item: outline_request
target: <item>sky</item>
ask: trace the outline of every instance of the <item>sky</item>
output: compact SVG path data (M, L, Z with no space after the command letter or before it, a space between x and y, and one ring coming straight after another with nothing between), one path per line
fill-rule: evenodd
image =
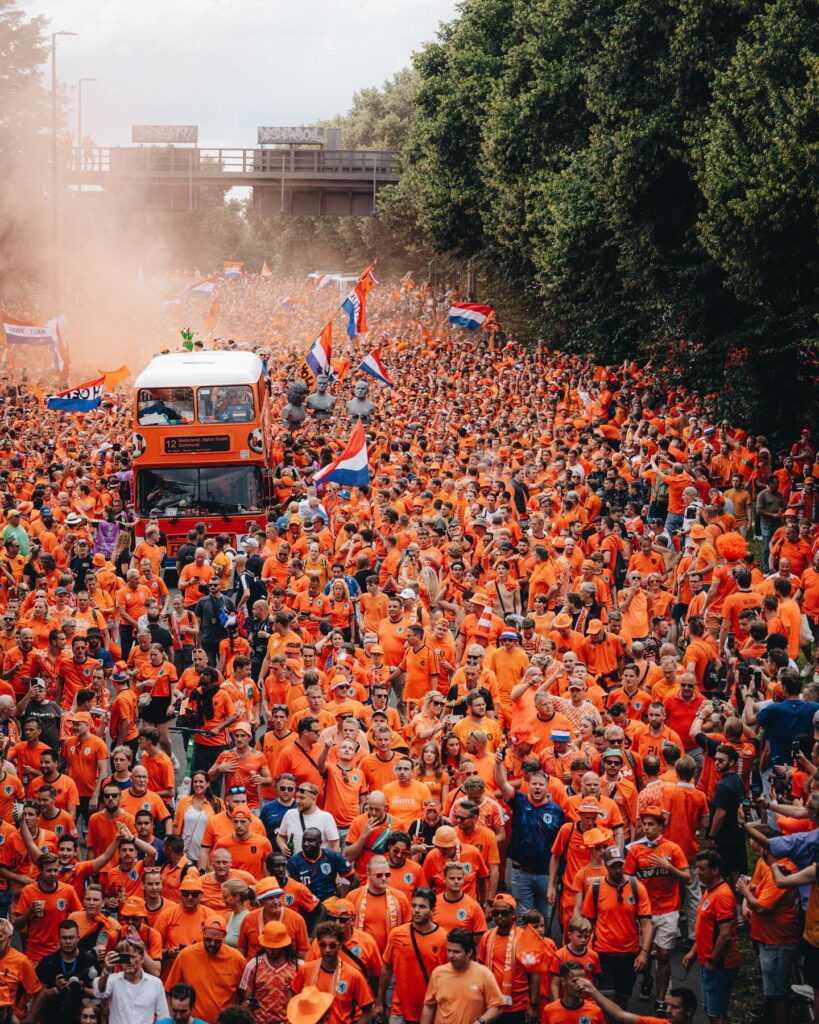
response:
M346 111L356 90L381 84L410 62L411 53L433 38L440 22L450 20L456 14L456 0L77 0L20 0L20 6L29 16L44 15L50 20L49 31L74 31L79 36L58 38L57 54L58 78L74 99L79 77L98 79L83 86L83 131L99 146L130 144L131 124L198 124L200 146L247 147L255 145L257 126L308 125ZM68 126L75 132L76 108L72 105Z

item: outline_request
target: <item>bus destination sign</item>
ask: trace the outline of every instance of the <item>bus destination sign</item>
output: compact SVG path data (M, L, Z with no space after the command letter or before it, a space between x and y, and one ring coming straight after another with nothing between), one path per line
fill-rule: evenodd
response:
M166 455L183 455L209 453L223 453L231 451L231 437L227 435L192 435L190 436L176 436L164 438L164 450Z

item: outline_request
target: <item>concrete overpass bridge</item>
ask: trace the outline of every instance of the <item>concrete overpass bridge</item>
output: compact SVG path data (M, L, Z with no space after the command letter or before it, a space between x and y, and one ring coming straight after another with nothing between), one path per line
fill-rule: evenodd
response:
M89 196L103 194L127 208L164 212L198 209L202 189L213 188L251 187L253 216L369 216L375 213L379 189L400 180L396 152L291 148L205 148L169 145L163 146L96 147L73 150L64 173L66 184Z

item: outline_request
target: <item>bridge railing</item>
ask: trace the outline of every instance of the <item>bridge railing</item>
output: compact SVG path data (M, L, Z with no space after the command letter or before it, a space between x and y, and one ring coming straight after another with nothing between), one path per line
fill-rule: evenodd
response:
M350 150L234 148L190 148L170 146L147 146L143 147L97 147L72 150L68 169L73 172L99 172L115 174L202 177L218 174L286 176L359 175L380 178L398 177L398 154L393 152Z

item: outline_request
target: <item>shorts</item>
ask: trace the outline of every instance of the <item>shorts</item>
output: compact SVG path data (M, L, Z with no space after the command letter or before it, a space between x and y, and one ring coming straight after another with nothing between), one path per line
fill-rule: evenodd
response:
M675 911L651 916L654 929L654 933L652 941L653 945L665 950L674 949L679 931L679 911Z
M144 723L155 725L159 725L170 721L167 715L168 708L170 707L171 701L171 697L154 697L147 706L138 709L140 719Z
M719 967L711 968L701 965L700 968L702 993L705 1013L708 1017L723 1018L727 1017L732 987L737 974L738 968L727 969Z
M798 945L772 945L758 941L758 952L764 997L779 999L789 999L792 966L798 949Z
M690 605L681 603L675 603L671 609L671 617L672 621L681 622L683 621Z
M612 992L626 1000L631 996L636 978L634 962L640 951L636 950L628 953L599 953L601 971L597 986L602 992Z

